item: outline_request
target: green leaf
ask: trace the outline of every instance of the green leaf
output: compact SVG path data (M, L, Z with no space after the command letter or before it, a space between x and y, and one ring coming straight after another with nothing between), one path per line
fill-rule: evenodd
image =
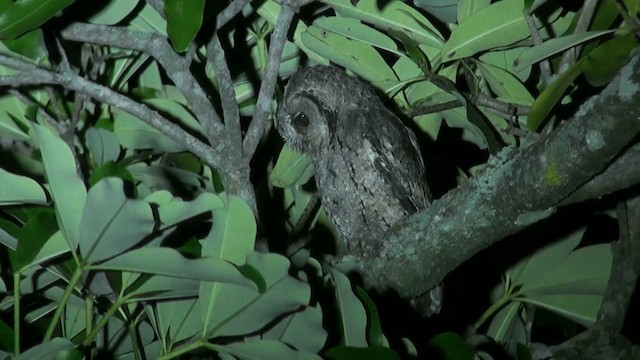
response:
M92 127L87 130L86 137L86 143L91 153L94 160L97 164L102 164L111 161L116 161L119 157L121 150L120 144L116 135L111 131L100 128Z
M529 47L515 47L515 48L495 50L483 53L479 58L483 63L490 64L504 70L517 77L522 82L526 82L530 75L532 68L525 68L519 72L515 70L514 63L521 53Z
M13 359L18 360L48 360L53 359L59 354L63 352L68 351L75 348L77 345L66 339L60 338L55 338L47 342L39 344L22 353L18 356Z
M41 26L44 23L73 2L73 0L25 0L21 1L7 0L0 0L0 9L2 9L2 13L0 13L0 38L14 38L19 36L26 32Z
M446 24L454 23L456 21L457 15L458 0L414 0L413 3L418 7L422 9L431 15L435 17L443 23Z
M167 31L174 48L178 52L185 52L199 31L202 23L205 0L191 0L187 1L179 0L165 0L164 5L164 13L167 20Z
M345 17L332 16L318 18L313 24L317 26L341 35L347 38L361 42L382 49L400 56L405 56L403 52L399 51L397 45L390 37L379 31L369 26L362 23L357 19Z
M141 182L138 187L143 184L154 191L161 190L168 190L175 191L176 187L186 191L190 191L194 192L202 188L202 176L190 171L179 169L174 166L156 165L150 165L141 162L128 166L127 168L137 181Z
M339 311L342 340L342 343L347 346L362 347L367 347L367 316L363 305L354 293L348 278L343 274L336 270L330 270L335 284L335 294Z
M377 346L378 347L372 347L364 348L345 346L340 346L338 347L334 347L327 351L325 355L327 358L335 360L400 360L400 356L396 352L389 348Z
M200 124L184 105L174 100L159 98L151 98L144 101L147 104L156 109L164 112L168 114L173 118L177 120L187 128L198 134L204 134Z
M569 35L548 40L541 44L540 45L531 47L524 51L522 53L515 63L515 70L519 71L526 67L559 53L565 50L581 44L598 38L605 35L610 34L617 30L609 30L605 31L593 31Z
M202 256L210 256L222 258L235 264L240 265L244 263L247 255L253 251L255 243L255 238L257 229L253 213L248 205L240 197L222 194L221 199L224 203L224 207L216 208L213 213L213 223L211 231L208 235L202 242Z
M420 12L401 1L390 1L380 8L376 1L360 1L354 2L350 0L328 0L324 2L334 8L339 15L358 19L371 24L382 30L386 31L390 30L403 33L418 43L427 45L439 49L443 42L442 37L438 30Z
M451 332L447 332L438 335L429 340L429 344L439 350L444 356L445 360L473 360L475 355L475 350L472 346L465 342L463 338L456 334Z
M546 87L540 95L536 99L530 109L527 120L527 127L533 131L537 131L547 117L551 110L561 99L573 81L581 74L582 60L573 65Z
M237 358L251 360L255 359L274 360L286 359L305 360L321 360L322 358L315 354L303 352L292 349L281 342L270 340L254 340L252 341L232 343L227 345L216 345L215 348L224 353L230 354Z
M492 154L495 154L504 146L501 139L498 135L495 129L488 119L464 93L460 92L452 81L444 76L436 75L431 75L428 79L441 89L457 97L459 101L465 105L466 111L466 119L478 129L479 129L484 139L487 146ZM453 109L444 112L443 114L449 113L458 109Z
M610 82L618 72L620 68L626 64L628 60L631 51L638 46L638 41L632 32L625 35L613 38L601 44L586 56L582 65L582 69L587 80L591 84L596 87L603 86Z
M588 326L594 322L609 278L612 259L610 244L603 244L588 246L572 251L578 243L584 229L571 234L559 242L545 247L526 259L517 264L511 272L514 285L521 285L519 292L519 298L523 301L542 307L567 317L583 325Z
M573 251L577 247L581 240L586 228L581 228L564 237L560 240L552 243L541 248L529 257L523 259L516 264L508 271L511 282L515 285L523 285L535 280L541 273L554 266Z
M187 259L174 249L162 247L158 248L141 248L132 250L99 264L90 266L92 269L126 271L130 272L151 274L205 281L220 281L254 289L257 287L252 282L247 280L235 266L227 261L221 259L206 257L195 259Z
M527 89L516 76L509 72L493 65L483 63L478 61L477 64L479 69L490 88L498 97L521 100L524 104L529 105L533 103L534 99L533 97Z
M80 251L85 261L92 262L103 260L118 254L132 247L152 232L155 223L152 211L148 203L144 201L127 198L123 190L123 181L118 178L105 178L90 189L87 198L82 214L82 220L80 226Z
M123 111L113 108L114 118L114 132L123 147L130 149L152 149L158 152L181 152L185 150L183 146L178 144L156 129L133 116Z
M205 192L201 194L194 200L186 202L179 198L174 198L170 193L163 191L151 195L144 200L153 204L160 195L164 196L166 195L171 197L170 201L163 201L159 203L158 213L163 229L173 226L181 222L203 213L225 208L225 204L223 199L219 196L214 194ZM221 254L208 253L208 248L202 256L218 256ZM215 222L222 220L216 219Z
M161 329L161 335L168 344L174 344L180 341L193 336L202 330L202 324L196 304L197 299L192 298L190 299L179 299L171 301L163 301L156 304L157 323Z
M45 169L45 173L50 186L50 190L60 228L71 249L75 249L79 243L80 237L80 225L82 212L87 196L86 188L76 171L76 163L69 147L64 141L47 129L39 125L33 124L35 137L40 149Z
M27 221L20 230L19 239L16 256L16 264L19 270L31 264L44 245L51 236L58 231L58 227L54 212L46 210L39 213Z
M359 299L363 302L366 307L367 312L369 321L368 332L367 330L368 338L368 343L372 346L388 346L388 342L387 344L383 333L377 309L373 301L366 292L365 290L358 286L356 286L356 292Z
M505 0L493 4L475 13L454 29L450 37L442 48L443 59L447 61L469 57L479 52L513 44L528 37L530 33L523 15L523 0Z
M314 24L308 27L306 31L301 34L301 40L303 44L311 50L334 63L342 66L354 72L374 85L384 90L398 82L395 74L379 53L370 45L356 40L352 40L332 31L323 28Z
M135 18L131 22L129 25L129 28L140 31L150 32L154 33L158 33L162 35L166 35L167 22L162 15L158 12L150 5L145 1L143 6L141 10Z
M491 322L487 331L487 335L491 337L498 342L504 343L514 338L520 331L524 331L524 324L518 315L518 314L522 308L522 304L517 302L512 302L501 309L494 317Z
M489 6L492 0L459 0L457 8L457 15L458 23L461 23L469 17L479 11Z
M48 51L45 45L43 33L41 29L35 29L20 36L14 39L9 39L1 40L8 50L26 57L39 63L46 62L45 60L48 56Z
M273 170L270 175L271 184L274 186L284 188L296 185L302 185L308 182L313 175L314 171L314 166L310 159L306 154L302 154L294 150L287 145L284 145L281 151Z
M129 301L142 301L175 299L191 297L197 296L200 283L200 280L182 278L176 282L176 277L170 276L162 276L158 275L150 276L146 276L140 276L131 284L127 284L126 292L126 296ZM123 272L123 275L131 273Z
M261 292L245 287L228 284L218 284L216 292L210 283L202 283L200 289L199 303L206 337L229 336L244 335L261 329L278 317L308 304L310 297L310 290L309 285L289 276L290 263L286 258L280 255L254 252L247 257L247 264L252 266L260 272L264 278L266 285L265 290Z
M0 206L18 204L41 204L43 205L47 203L47 197L42 187L35 181L31 178L10 173L0 167L0 183L5 185L0 186Z
M114 25L125 19L136 7L139 3L139 0L110 0L104 7L89 18L88 22L99 25Z
M102 164L95 169L92 173L88 181L90 186L92 187L101 180L105 178L112 177L116 177L135 185L135 180L129 171L125 168L117 164L112 161L109 161Z
M265 332L262 336L262 340L278 340L291 346L296 349L313 353L317 353L321 351L325 343L328 336L327 332L323 327L322 309L318 305L313 307L309 306L302 310L289 315Z

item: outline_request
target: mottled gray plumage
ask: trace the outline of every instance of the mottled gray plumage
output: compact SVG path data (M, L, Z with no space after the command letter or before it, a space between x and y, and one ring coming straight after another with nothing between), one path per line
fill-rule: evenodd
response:
M425 169L414 134L391 112L383 104L369 85L348 75L337 67L317 66L302 69L292 76L286 88L283 100L277 116L277 128L287 143L296 150L309 154L315 166L315 180L325 210L335 227L341 239L349 245L362 238L380 235L392 225L409 214L425 209L430 204L430 196L425 177Z
M342 242L349 248L365 240L378 238L395 223L413 213L427 208L430 203L430 195L425 176L425 169L415 136L394 114L385 107L370 85L348 75L340 68L329 66L315 66L301 69L291 77L285 91L283 100L277 115L276 125L279 132L291 147L310 156L315 166L315 179L322 203ZM427 295L431 300L425 313L431 313L439 309L442 288L438 288Z

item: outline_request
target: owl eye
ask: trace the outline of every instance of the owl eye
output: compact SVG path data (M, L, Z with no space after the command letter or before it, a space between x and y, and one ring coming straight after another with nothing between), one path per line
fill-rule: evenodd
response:
M293 119L293 123L295 126L302 127L307 127L309 124L309 119L306 114L302 113L304 112L300 112L295 115Z

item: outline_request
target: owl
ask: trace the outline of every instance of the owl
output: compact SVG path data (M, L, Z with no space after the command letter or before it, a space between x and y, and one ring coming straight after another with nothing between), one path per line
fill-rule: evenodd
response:
M322 204L340 239L348 247L354 246L358 241L380 235L398 221L415 212L426 209L430 202L430 195L425 176L425 169L415 136L394 114L385 107L370 85L348 75L339 68L331 66L316 66L301 69L290 78L276 120L276 127L286 142L295 150L309 155L315 167L315 180Z
M395 223L413 213L426 209L432 201L425 175L425 168L414 133L403 124L401 120L388 110L370 85L347 74L339 68L331 66L316 66L299 69L289 80L276 119L276 127L283 138L292 148L309 156L314 164L316 185L326 214L334 226L340 240L348 249L357 246L363 246L360 242L378 238ZM443 289L439 286L412 301L424 315L430 315L439 311Z

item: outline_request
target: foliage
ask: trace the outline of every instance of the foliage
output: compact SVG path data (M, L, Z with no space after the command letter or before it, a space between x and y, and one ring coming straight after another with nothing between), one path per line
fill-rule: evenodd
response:
M228 2L111 0L92 5L66 0L26 1L0 0L0 315L0 357L33 358L170 358L215 353L222 359L309 359L396 358L419 355L413 342L428 341L391 334L380 319L376 301L337 270L324 267L304 248L291 256L253 251L258 238L272 234L269 224L257 224L256 216L261 208L289 210L283 216L261 216L279 222L276 243L289 236L311 198L308 185L314 170L308 158L284 146L278 155L270 135L259 132L259 112L277 106L271 95L261 104L259 80L268 78L272 53L282 5L272 0L246 3L239 19L216 29ZM428 1L325 0L302 9L277 60L274 74L284 80L302 64L335 64L370 82L416 125L421 137L439 141L448 128L461 132L460 142L474 145L480 157L527 141L532 132L551 131L582 101L585 90L607 84L624 64L638 41L626 19L637 17L640 1L626 0L623 15L613 1L600 1L587 28L580 24L581 11L555 2L514 0L449 2L446 8ZM514 357L532 340L529 323L536 307L565 325L575 323L588 327L595 321L612 265L609 243L579 245L587 224L581 224L568 235L556 234L544 246L519 258L514 254L501 284L493 289L491 302L471 323L480 341L442 330L428 344L449 359L492 358L482 344L496 343ZM194 94L185 94L186 85L150 46L157 38L173 47L170 59L184 60L209 94L229 131L231 142L213 137L215 118L207 123ZM248 172L253 153L243 146L239 128L250 138L254 124L258 130L258 152L251 164L260 177L254 199L227 183L237 163L226 154L244 153ZM112 29L130 30L135 47L121 47L99 38ZM76 40L67 25L85 22L98 27L92 41ZM329 223L321 212L314 217L308 232L328 243L330 236L318 230ZM47 69L69 77L37 77L27 82L15 80L35 69ZM459 181L485 165L482 161L459 166ZM76 74L115 91L110 93L77 82ZM213 56L222 49L223 67ZM137 101L135 109L118 94ZM233 132L234 110L238 116L237 133ZM233 135L241 146L234 150ZM401 337L401 344L386 339ZM205 151L197 147L208 140Z

